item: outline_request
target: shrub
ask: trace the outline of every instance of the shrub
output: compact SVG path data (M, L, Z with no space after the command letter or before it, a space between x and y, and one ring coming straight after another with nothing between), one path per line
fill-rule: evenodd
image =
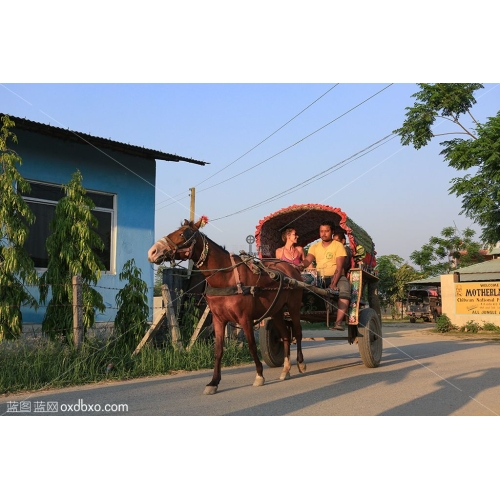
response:
M448 316L446 314L442 314L442 315L438 317L436 323L436 327L437 331L443 333L443 332L447 332L455 328Z
M477 333L480 329L480 325L476 322L472 320L470 320L464 325L460 328L460 331L463 332Z
M118 309L114 323L116 336L115 339L117 343L127 346L131 349L135 348L139 343L148 329L148 318L149 314L148 299L148 289L147 284L141 279L141 271L137 267L134 259L130 259L124 264L123 269L119 276L120 281L128 281L123 289L119 291L116 297L116 302Z
M500 331L500 327L494 324L489 322L485 322L482 328L483 330L490 331Z

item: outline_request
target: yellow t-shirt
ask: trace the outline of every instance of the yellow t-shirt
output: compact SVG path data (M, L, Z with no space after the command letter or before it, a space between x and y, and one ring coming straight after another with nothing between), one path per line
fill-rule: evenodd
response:
M347 254L343 244L333 239L327 247L323 247L322 240L314 244L309 248L308 253L314 255L316 263L316 269L321 276L329 277L334 275L337 267L336 258L342 256L347 257Z

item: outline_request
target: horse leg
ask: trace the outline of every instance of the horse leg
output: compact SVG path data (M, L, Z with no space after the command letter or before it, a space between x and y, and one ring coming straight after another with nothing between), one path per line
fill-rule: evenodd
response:
M283 313L281 310L277 315L273 316L273 321L276 327L280 333L283 341L284 347L284 364L282 372L280 375L280 380L286 380L290 378L291 363L290 360L290 345L291 339L290 335L283 318Z
M221 362L223 354L224 338L224 333L227 321L222 321L214 316L213 319L213 323L215 334L215 360L213 376L211 381L205 388L203 394L206 395L212 395L216 393L221 379Z
M293 335L296 339L297 357L297 366L300 373L306 373L306 364L304 361L302 350L302 329L300 321L300 316L292 316L292 327Z
M256 368L256 377L254 381L253 386L263 386L265 382L263 375L263 366L258 356L257 348L254 334L253 323L251 319L241 320L240 324L243 328L250 352L251 352Z

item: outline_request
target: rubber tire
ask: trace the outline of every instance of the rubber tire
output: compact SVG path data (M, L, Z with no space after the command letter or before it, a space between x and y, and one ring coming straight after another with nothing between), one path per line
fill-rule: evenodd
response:
M358 346L361 357L366 367L370 368L374 368L380 365L382 354L382 347L383 343L382 336L382 329L380 319L374 309L367 308L360 311L358 326Z
M259 342L263 361L271 368L284 366L284 346L279 331L275 328L271 319L266 319L264 325L260 327L259 336Z
M410 317L410 323L416 323L416 318L414 317Z

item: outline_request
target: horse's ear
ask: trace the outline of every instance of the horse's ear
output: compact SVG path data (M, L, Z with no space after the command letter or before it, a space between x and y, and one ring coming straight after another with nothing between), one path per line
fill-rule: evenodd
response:
M196 229L199 229L206 225L208 222L208 217L204 215L200 217L200 218L196 224L194 225Z
M186 219L184 219L183 223L180 225L185 226L189 226L190 224L190 222Z

